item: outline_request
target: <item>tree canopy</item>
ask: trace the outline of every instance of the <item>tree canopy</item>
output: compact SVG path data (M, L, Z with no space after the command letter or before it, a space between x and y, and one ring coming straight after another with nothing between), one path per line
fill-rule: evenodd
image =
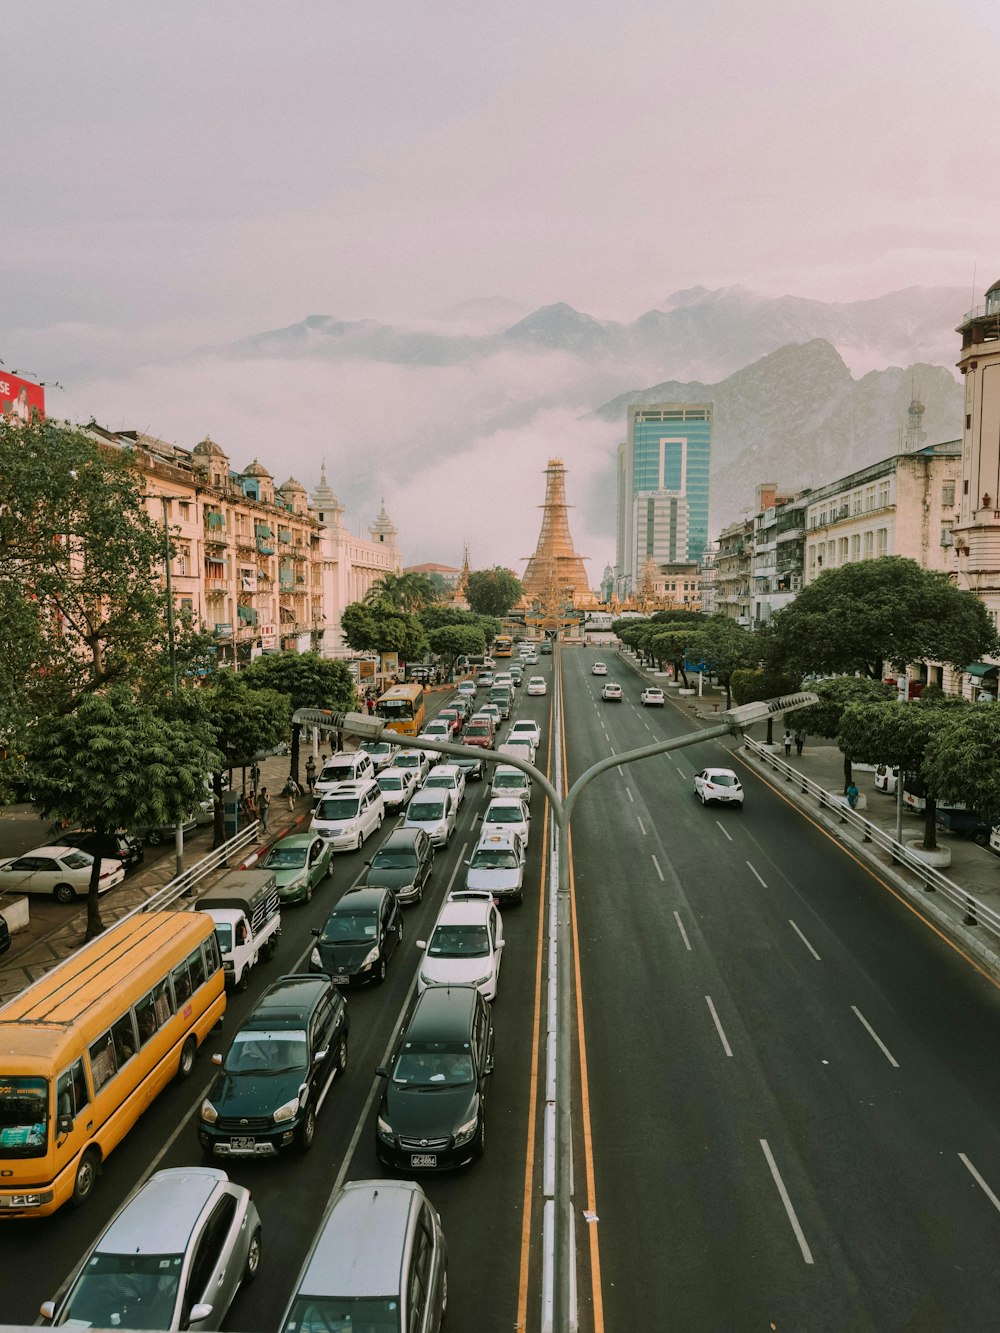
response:
M923 758L922 769L928 788L934 791L938 799L959 802L983 817L1000 823L1000 765L996 762L1000 749L1000 708L995 704L985 703L963 709L949 710L941 724L928 739Z
M523 588L520 580L509 570L499 566L490 569L469 572L465 594L471 610L477 614L498 617L504 617L523 595Z
M356 690L352 676L344 663L309 652L263 654L241 673L243 682L251 688L270 690L286 696L292 711L302 708L327 708L336 711L348 711L354 706ZM293 724L291 734L290 772L297 782L300 738L300 727Z
M397 652L404 661L418 660L426 649L427 641L423 626L415 615L391 610L382 605L356 602L344 607L341 616L341 624L346 643L356 651Z
M486 641L481 627L472 625L447 625L431 631L429 637L431 650L442 659L446 672L451 672L458 657L464 655L484 654Z
M804 709L796 710L792 718L796 728L803 735L810 734L829 739L838 739L844 710L853 704L874 703L893 700L895 695L894 687L864 676L839 676L809 684L808 689L819 696L819 702ZM844 753L844 790L852 781L852 750L842 748Z
M215 803L214 845L219 847L225 838L222 804L222 773L228 769L248 765L256 754L276 748L289 734L291 711L289 696L271 689L251 687L245 680L246 672L235 673L223 671L216 675L211 685L201 693L219 757L212 774Z
M925 570L913 560L889 555L873 560L855 561L825 572L799 593L793 602L774 616L768 640L769 660L775 668L793 673L860 673L876 680L882 679L887 663L900 671L909 663L928 660L962 666L996 649L998 636L984 604L972 593L956 588L944 573Z
M364 598L365 604L405 612L416 612L435 601L437 594L433 583L427 574L413 572L407 573L387 572L374 580Z

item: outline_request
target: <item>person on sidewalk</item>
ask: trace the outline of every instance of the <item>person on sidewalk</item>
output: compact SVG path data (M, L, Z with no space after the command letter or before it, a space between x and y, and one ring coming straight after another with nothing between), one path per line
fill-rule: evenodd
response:
M258 799L259 816L262 829L265 833L268 831L270 796L266 787L262 787L259 792Z
M852 810L857 807L859 796L859 791L852 779L846 790L846 798L849 805Z
M294 811L295 801L301 790L290 774L283 788L281 794L287 797L289 811Z
M795 744L797 756L801 757L804 744L804 735L800 732L795 733Z
M313 795L316 779L316 762L311 752L307 758L305 766L306 781L309 793Z
M793 739L792 734L790 731L786 729L783 736L783 743L785 755L790 756Z

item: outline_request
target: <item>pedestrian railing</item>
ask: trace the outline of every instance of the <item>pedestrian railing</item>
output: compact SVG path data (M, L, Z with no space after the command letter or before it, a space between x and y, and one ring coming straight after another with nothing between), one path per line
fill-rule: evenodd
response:
M819 807L829 810L859 834L862 840L889 854L892 861L903 866L920 881L927 892L938 892L963 912L963 925L980 927L1000 941L1000 914L925 861L887 832L851 808L844 796L831 792L806 776L797 768L781 759L766 746L744 734L743 745L761 762L774 770L787 782L799 788L803 794L815 799Z
M194 888L210 874L228 863L246 848L256 843L259 824L255 821L246 826L237 834L199 860L194 865L171 880L141 904L124 915L122 920L141 913L169 908L175 905L180 899L191 896Z

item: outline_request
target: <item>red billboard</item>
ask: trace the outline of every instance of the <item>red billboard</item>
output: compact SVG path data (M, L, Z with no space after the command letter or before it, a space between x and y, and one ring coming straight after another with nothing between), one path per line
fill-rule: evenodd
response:
M33 411L37 411L39 415L44 416L44 391L43 387L7 373L0 367L0 415L20 418L25 421L29 420Z

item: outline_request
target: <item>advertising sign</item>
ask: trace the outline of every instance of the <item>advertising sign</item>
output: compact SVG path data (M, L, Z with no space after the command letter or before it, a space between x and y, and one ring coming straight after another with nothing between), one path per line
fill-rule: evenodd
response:
M277 645L277 626L274 624L262 624L260 628L261 638L261 648L274 650Z
M375 674L375 662L371 660L362 660L357 663L359 679L365 680L366 679L370 680L374 678Z
M398 674L399 668L398 652L385 652L381 654L381 670L383 674L390 675Z
M6 373L0 368L0 415L29 420L33 411L37 411L39 415L44 416L44 387Z

